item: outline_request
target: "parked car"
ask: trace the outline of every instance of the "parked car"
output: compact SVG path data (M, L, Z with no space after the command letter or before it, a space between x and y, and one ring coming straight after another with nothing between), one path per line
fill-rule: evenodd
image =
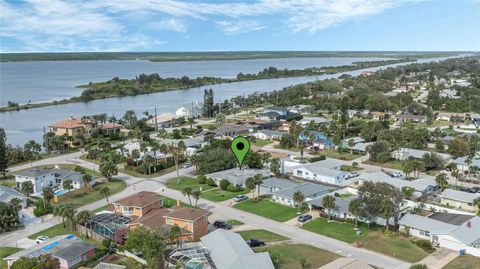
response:
M480 187L478 186L473 186L475 187L470 188L477 193L480 192Z
M308 214L304 214L302 215L301 215L296 219L300 222L305 222L313 218L312 217L312 216Z
M235 202L239 202L244 201L250 198L246 197L248 196L242 195L237 195L234 199Z
M184 168L188 168L192 166L192 164L188 162L185 162L183 166Z
M386 171L385 173L391 177L396 178L396 177L400 177L403 175L399 172Z
M48 240L50 238L46 236L40 236L36 238L36 243L39 244L44 242Z
M265 242L263 241L251 238L251 239L246 241L249 246L253 248L254 247L265 246Z
M350 178L358 177L359 175L359 173L357 172L350 172L349 175Z
M472 193L476 193L476 191L472 189L466 187L462 187L458 190L465 192Z
M233 227L231 225L222 220L216 220L213 225L215 228L226 229L224 230L229 230Z

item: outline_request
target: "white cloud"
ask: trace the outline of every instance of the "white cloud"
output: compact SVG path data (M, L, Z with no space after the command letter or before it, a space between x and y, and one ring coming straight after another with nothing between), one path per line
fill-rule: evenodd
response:
M249 20L241 20L239 21L216 21L216 23L217 27L221 29L225 34L230 35L244 33L248 32L261 30L267 28L267 26L265 26L258 22Z
M149 27L153 29L160 30L164 30L173 31L181 33L185 33L187 30L187 28L185 24L179 20L172 18L168 19L164 19L156 22L149 23L148 26Z
M144 0L140 1L126 0L93 0L89 1L75 0L28 0L24 2L12 4L0 0L0 38L15 39L25 47L15 49L47 51L84 50L120 50L159 49L152 46L165 43L156 39L154 31L173 31L185 34L189 31L184 23L188 20L199 20L220 29L226 35L244 33L273 27L294 32L307 32L313 34L324 29L350 21L378 14L401 4L416 0L264 0L240 2L220 2L201 0L193 2L170 0ZM128 24L128 18L139 18L137 23L143 22L146 27L138 27ZM170 18L156 21L153 19L166 15ZM5 50L4 44L0 49Z

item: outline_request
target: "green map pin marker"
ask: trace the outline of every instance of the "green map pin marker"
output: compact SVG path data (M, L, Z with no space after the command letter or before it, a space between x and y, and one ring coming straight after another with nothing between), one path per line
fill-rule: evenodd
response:
M239 168L241 169L243 162L245 157L249 151L250 147L250 143L249 142L245 137L238 136L236 137L235 137L231 144L231 149L235 156L239 164Z

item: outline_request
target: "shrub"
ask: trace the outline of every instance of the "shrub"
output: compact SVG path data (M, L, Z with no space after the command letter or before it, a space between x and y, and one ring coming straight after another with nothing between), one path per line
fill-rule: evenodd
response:
M413 242L419 247L428 252L433 252L435 249L432 244L429 240L414 240Z
M201 184L205 184L207 182L207 178L203 175L199 175L197 179L198 179L198 183Z
M357 162L353 162L352 165L352 167L356 167L354 168L358 167L359 164Z
M74 169L74 171L81 173L86 174L86 169L80 166L76 165Z
M208 187L209 186L215 187L216 185L215 180L211 178L208 178L206 184L207 182Z
M229 184L226 189L227 191L232 192L236 192L240 191L240 188L239 188L233 184Z
M393 231L389 230L385 230L384 233L385 236L388 237L395 237L396 235L397 234Z
M415 264L411 266L410 269L428 269L427 265L425 264Z
M40 199L35 202L35 207L33 211L34 215L37 217L43 216L47 214L49 214L53 212L53 206L49 203L44 204L44 203L43 199Z
M309 162L313 163L311 162L315 162L319 161L324 160L326 159L325 155L321 155L319 156L310 158L309 161Z
M225 179L222 179L220 182L220 188L225 191L226 189L227 191L227 188L231 185L229 181Z
M340 197L340 194L336 192L334 194L335 197Z

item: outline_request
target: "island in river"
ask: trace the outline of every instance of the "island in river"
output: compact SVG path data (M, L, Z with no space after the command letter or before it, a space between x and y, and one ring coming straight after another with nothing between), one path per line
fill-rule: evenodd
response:
M216 77L199 77L192 79L186 76L179 78L162 78L157 74L146 75L142 73L133 79L120 79L116 77L110 80L104 82L92 83L78 86L84 89L80 96L72 97L68 99L58 100L47 102L19 104L9 101L7 106L0 108L0 112L11 111L25 109L30 109L62 104L81 102L86 102L94 100L115 97L129 96L175 90L186 89L216 84L265 79L294 77L313 76L325 74L331 74L393 64L407 62L411 62L417 59L408 58L377 61L363 61L355 62L350 65L337 66L333 66L318 68L295 69L291 70L287 69L278 69L274 67L266 68L256 74L247 74L239 73L236 77L231 79Z

